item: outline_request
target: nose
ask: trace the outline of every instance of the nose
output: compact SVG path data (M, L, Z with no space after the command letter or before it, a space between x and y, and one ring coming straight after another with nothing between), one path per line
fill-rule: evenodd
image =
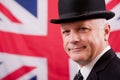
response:
M75 32L71 32L70 37L70 43L74 43L74 44L80 41L80 37L79 33Z

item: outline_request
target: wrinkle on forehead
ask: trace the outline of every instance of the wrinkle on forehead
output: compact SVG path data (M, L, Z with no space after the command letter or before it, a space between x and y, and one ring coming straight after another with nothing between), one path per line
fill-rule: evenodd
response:
M75 22L62 23L61 25L62 28L66 28L66 26L70 27L69 26L73 26L74 27L75 25L79 25L80 26L80 25L89 24L93 25L99 28L102 28L103 29L107 23L107 20L103 18L99 18L99 19L89 19L89 20L75 21ZM68 26L68 25L70 25Z

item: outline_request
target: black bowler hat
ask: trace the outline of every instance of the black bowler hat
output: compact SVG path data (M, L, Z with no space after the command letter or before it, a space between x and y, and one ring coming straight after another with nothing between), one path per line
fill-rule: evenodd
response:
M104 0L59 0L58 7L59 15L59 19L51 19L51 21L49 22L56 24L64 23L69 22L75 21L88 19L99 18L103 18L107 19L107 20L112 18L115 15L114 12L108 11L106 11L106 7L105 2Z

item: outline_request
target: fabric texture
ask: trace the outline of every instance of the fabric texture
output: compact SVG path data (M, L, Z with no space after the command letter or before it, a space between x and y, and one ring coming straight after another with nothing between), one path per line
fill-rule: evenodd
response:
M80 71L80 69L77 74L75 76L73 80L83 80L83 77Z
M107 51L97 62L94 66L87 79L88 80L120 80L120 60L116 55L112 49L111 49Z

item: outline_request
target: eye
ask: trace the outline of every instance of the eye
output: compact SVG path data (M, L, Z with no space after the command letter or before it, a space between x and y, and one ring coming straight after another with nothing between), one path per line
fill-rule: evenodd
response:
M80 32L86 32L90 31L90 29L85 27L82 27L78 29Z
M66 34L67 34L71 31L68 30L65 30L61 33Z

